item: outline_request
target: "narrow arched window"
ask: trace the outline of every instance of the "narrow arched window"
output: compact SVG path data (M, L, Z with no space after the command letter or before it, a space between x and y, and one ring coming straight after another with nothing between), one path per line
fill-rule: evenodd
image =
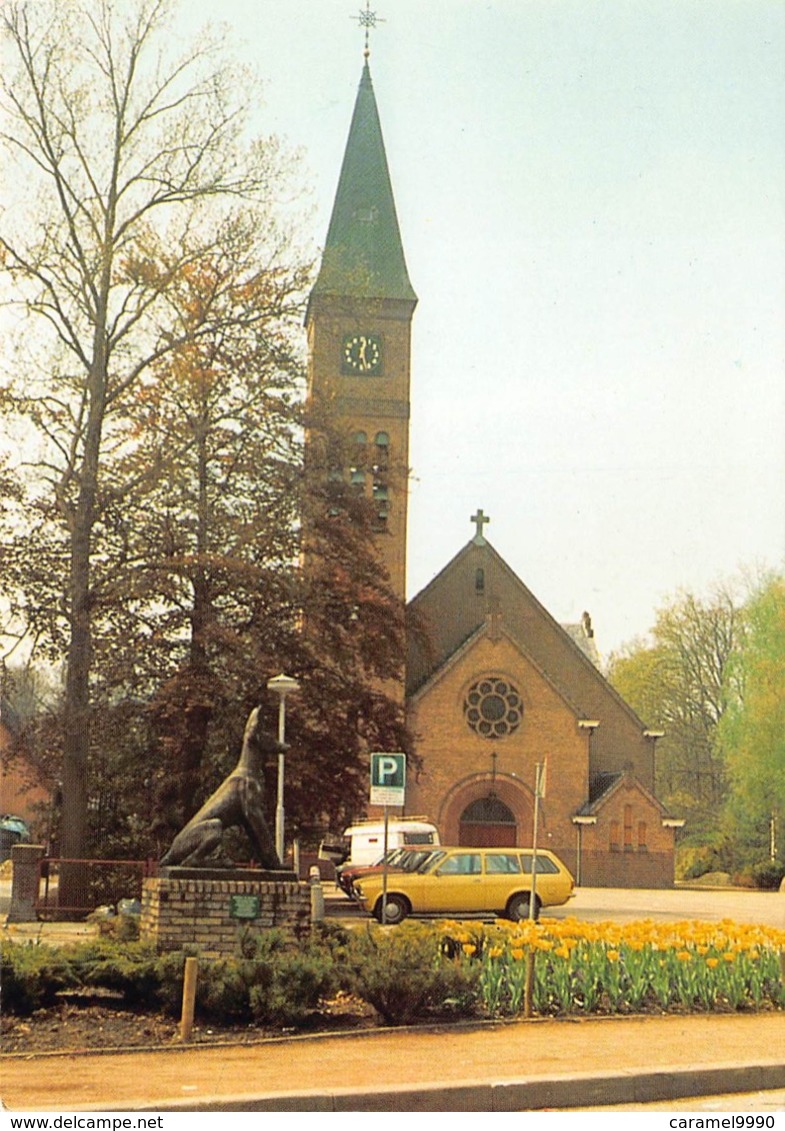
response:
M376 508L376 517L377 529L385 529L387 525L389 514L389 490L385 484L375 482L372 490L372 494Z
M477 568L475 575L475 590L478 595L484 594L485 588L485 576L483 568Z
M624 847L625 851L631 851L633 847L633 810L630 804L624 806Z
M376 459L377 464L381 466L386 466L389 461L390 438L388 433L380 431L375 435Z

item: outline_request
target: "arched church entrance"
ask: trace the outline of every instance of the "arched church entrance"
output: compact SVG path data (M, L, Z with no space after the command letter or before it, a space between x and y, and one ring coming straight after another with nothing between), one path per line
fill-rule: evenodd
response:
M444 844L477 847L514 847L531 843L533 823L533 798L531 790L515 776L495 773L473 775L455 783L444 797L437 811L437 820Z
M459 824L459 845L478 847L517 847L517 824L513 811L491 792L488 796L479 798L467 805L461 814Z

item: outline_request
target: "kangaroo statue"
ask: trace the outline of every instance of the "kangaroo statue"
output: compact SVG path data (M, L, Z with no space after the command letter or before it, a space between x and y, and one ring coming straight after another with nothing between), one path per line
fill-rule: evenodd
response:
M264 812L264 780L263 765L266 755L281 753L287 748L260 728L259 710L258 706L250 714L245 727L241 755L235 768L176 836L171 846L160 862L162 866L177 865L208 867L211 862L206 859L221 843L224 831L238 825L246 831L258 860L264 868L280 870L281 866Z

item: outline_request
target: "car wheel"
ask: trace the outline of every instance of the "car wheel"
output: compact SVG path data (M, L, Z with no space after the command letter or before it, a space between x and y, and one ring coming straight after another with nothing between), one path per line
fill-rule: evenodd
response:
M403 897L394 894L386 896L386 913L383 917L383 898L380 897L374 909L374 916L380 923L384 921L388 925L396 925L403 921L409 913L410 909L407 902Z
M511 898L507 907L507 914L508 918L514 921L520 921L529 919L530 903L530 897L528 893L519 893ZM535 896L534 913L534 920L539 919L540 901Z

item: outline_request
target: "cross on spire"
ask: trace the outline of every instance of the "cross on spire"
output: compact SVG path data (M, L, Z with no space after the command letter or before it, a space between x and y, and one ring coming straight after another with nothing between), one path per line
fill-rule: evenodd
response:
M482 509L478 508L477 513L469 518L476 524L476 532L473 540L475 544L481 545L485 544L485 539L483 533L483 526L491 521L490 518L485 516Z
M365 29L365 38L364 57L367 61L370 54L369 41L370 29L376 27L377 23L385 22L385 20L377 16L376 12L370 10L370 0L366 0L366 7L364 11L361 9L357 16L351 18L356 19L360 27Z

